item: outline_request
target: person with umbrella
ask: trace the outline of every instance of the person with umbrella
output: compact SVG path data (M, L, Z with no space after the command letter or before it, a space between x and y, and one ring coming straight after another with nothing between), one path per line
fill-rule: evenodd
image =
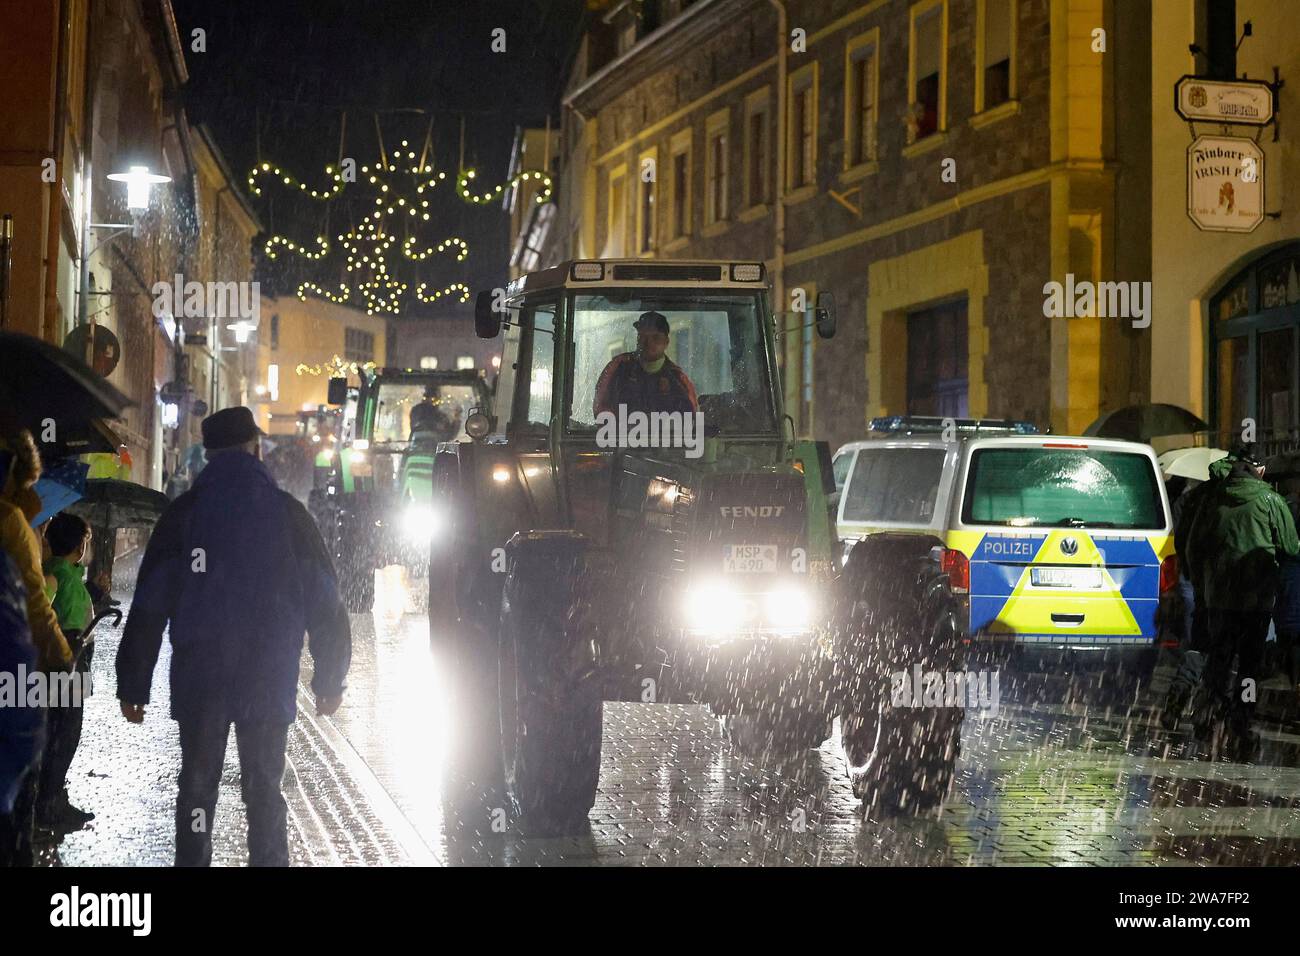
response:
M1177 654L1177 667L1166 696L1163 711L1163 724L1172 731L1201 683L1205 655L1209 644L1209 612L1204 603L1205 593L1201 568L1194 565L1188 552L1189 533L1199 509L1230 472L1233 460L1227 451L1208 448L1190 448L1168 452L1159 459L1167 481L1175 540L1175 552L1178 556L1184 615Z
M40 497L32 490L41 473L40 458L29 430L14 429L12 421L0 414L0 548L11 559L24 586L27 618L36 652L38 669L46 673L70 670L73 656L45 589L40 540L30 522L41 510ZM22 777L13 808L0 829L0 858L8 865L31 866L35 860L33 837L39 767L34 767Z
M1227 476L1217 482L1198 506L1186 538L1187 555L1193 572L1199 576L1209 617L1209 651L1203 678L1210 708L1198 722L1197 733L1216 753L1224 741L1233 755L1242 759L1253 750L1254 738L1250 728L1261 678L1265 644L1279 586L1279 562L1300 553L1295 523L1284 499L1262 480L1264 468L1251 445L1238 445L1230 456L1233 460ZM1236 680L1232 678L1234 658L1236 662Z

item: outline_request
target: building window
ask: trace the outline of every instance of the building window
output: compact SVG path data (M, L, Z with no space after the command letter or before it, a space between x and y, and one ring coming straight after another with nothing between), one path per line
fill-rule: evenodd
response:
M652 150L641 155L638 164L637 242L637 251L641 254L653 253L656 248L656 195L658 174L656 152Z
M280 318L278 314L272 314L270 322L270 346L271 350L278 350L279 346L280 328Z
M968 318L966 300L912 312L906 316L907 338L907 411L908 415L951 417L968 417L968 373L969 359L967 343Z
M473 370L476 366L475 360L473 356L462 355L457 357L456 362L456 370Z
M270 364L268 367L268 391L272 402L277 402L279 399L279 364Z
M946 27L947 15L946 0L924 0L911 8L909 74L909 141L914 142L946 129Z
M723 110L709 118L706 129L707 150L705 159L706 165L706 220L710 225L728 219L729 161L728 151L729 139L729 111Z
M607 256L616 258L624 255L626 195L626 166L620 166L611 172L609 183L609 202L607 226L606 252Z
M977 14L979 45L977 51L976 70L975 112L996 107L1013 99L1015 95L1014 85L1013 54L1015 42L1014 0L978 0Z
M437 356L422 356L419 361L419 367L422 369L438 369L438 360Z
M745 199L747 207L762 205L768 201L769 138L769 94L766 88L746 98L745 146Z
M851 41L847 49L846 76L846 166L850 168L868 163L876 159L877 100L878 84L878 29Z
M374 360L374 334L363 330L352 328L345 328L345 359L352 362L366 362Z
M692 229L691 214L691 130L687 129L676 136L672 140L671 177L671 198L669 232L670 237L675 239L688 235Z
M789 154L789 184L791 189L814 185L815 179L817 120L816 83L816 65L814 62L790 77Z
M1287 453L1300 448L1300 244L1293 243L1263 258L1230 280L1210 302L1210 346L1211 406L1216 417L1217 441L1224 448L1239 440L1244 419L1255 420L1261 453L1268 455Z

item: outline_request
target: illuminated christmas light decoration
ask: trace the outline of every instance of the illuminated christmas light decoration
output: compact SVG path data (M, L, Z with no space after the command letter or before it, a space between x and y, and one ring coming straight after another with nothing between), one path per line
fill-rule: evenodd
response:
M369 361L362 363L346 361L336 354L329 363L317 364L299 363L295 370L297 375L327 376L332 378L345 377L350 373L359 376L362 371L376 368L378 364L373 361Z
M431 294L426 294L427 283L420 283L415 290L415 297L424 303L431 303L456 292L460 292L459 302L463 304L469 301L471 292L468 286L462 283L455 283L441 290L436 291Z
M476 204L498 200L507 188L515 188L521 183L536 180L542 185L534 201L541 204L549 201L553 190L553 180L549 175L539 170L526 170L519 173L507 183L497 185L494 189L481 193L472 192L469 188L477 175L473 169L462 172L457 181L457 191L464 200Z
M248 183L253 196L263 196L264 181L276 180L295 193L326 203L340 197L348 187L370 192L375 207L333 241L323 234L306 243L281 234L268 237L263 249L270 260L287 253L315 263L339 253L346 278L331 289L308 280L299 284L296 295L302 300L315 296L339 304L350 303L370 313L400 315L408 293L424 304L455 295L462 304L469 300L469 287L458 282L432 292L430 283L415 276L413 294L408 283L395 278L403 261L418 265L436 255L454 255L456 263L465 261L470 251L467 241L455 235L432 244L413 232L426 230L432 216L427 193L447 179L447 172L436 170L402 140L401 147L383 156L380 162L358 167L355 182L346 181L339 166L325 166L329 186L312 187L273 162L260 162L249 172ZM476 205L499 198L506 188L536 181L539 191L534 201L544 203L552 197L552 177L539 170L524 170L507 183L480 194L468 189L477 176L473 169L463 171L457 178L457 191L463 200Z

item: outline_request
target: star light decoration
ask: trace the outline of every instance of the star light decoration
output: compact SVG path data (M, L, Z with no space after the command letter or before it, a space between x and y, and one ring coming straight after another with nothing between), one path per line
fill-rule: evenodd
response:
M327 376L333 378L346 377L349 373L359 376L362 371L376 368L377 364L373 360L362 363L346 361L336 354L332 358L330 362L317 364L299 363L295 370L297 375Z
M469 254L469 246L461 237L451 236L433 245L423 244L412 231L432 219L426 194L446 179L448 175L419 160L405 139L399 149L377 166L361 165L358 180L374 190L374 208L349 230L335 238L345 256L347 277L332 289L309 280L299 284L296 295L304 301L309 293L340 305L356 301L370 316L379 313L398 315L409 293L425 304L455 295L460 303L469 302L470 288L462 282L453 282L437 290L424 280L413 285L395 276L399 258L418 265L433 256L454 254L456 262L463 262ZM315 201L329 202L340 196L347 185L340 169L332 165L324 167L331 184L313 187L270 162L257 163L247 178L252 195L262 196L262 179L273 179ZM534 201L540 205L551 200L553 179L541 170L524 170L507 182L479 193L471 189L477 174L472 169L462 171L456 179L457 192L463 200L477 206L500 198L506 189L535 180L540 186ZM272 260L285 251L312 262L326 259L334 248L328 236L320 235L305 245L283 235L273 235L265 241L264 252ZM408 176L414 191L399 189L389 174ZM407 231L400 243L394 229Z

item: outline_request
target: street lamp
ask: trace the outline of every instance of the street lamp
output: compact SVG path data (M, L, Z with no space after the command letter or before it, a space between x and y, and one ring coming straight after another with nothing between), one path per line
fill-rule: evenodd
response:
M150 189L153 185L171 182L170 176L151 173L147 166L133 164L128 171L108 174L107 178L112 181L125 183L127 187L127 201L128 209L133 212L148 209Z

